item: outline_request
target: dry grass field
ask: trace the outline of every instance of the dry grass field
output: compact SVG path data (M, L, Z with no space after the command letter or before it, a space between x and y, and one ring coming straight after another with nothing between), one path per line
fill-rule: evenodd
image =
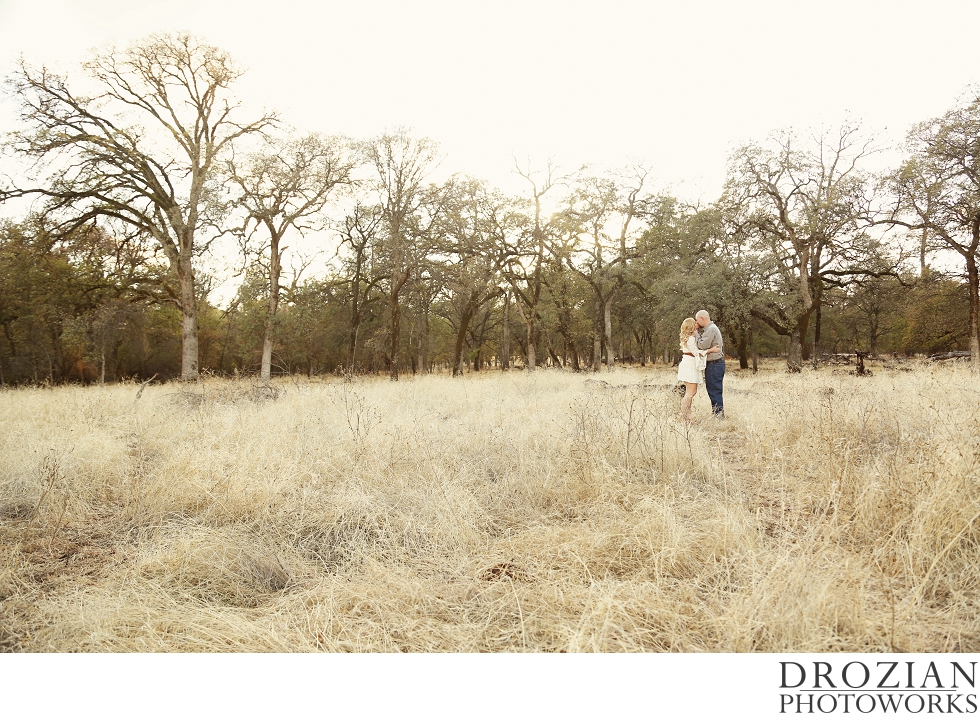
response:
M472 374L463 378L281 380L268 389L252 381L206 380L197 385L129 385L0 390L0 650L13 651L978 651L980 644L980 382L960 364L898 370L875 366L869 379L828 369L791 376L773 368L754 375L729 368L726 384L727 421L711 420L703 390L695 400L696 425L679 424L671 368L632 368L595 376L553 371Z

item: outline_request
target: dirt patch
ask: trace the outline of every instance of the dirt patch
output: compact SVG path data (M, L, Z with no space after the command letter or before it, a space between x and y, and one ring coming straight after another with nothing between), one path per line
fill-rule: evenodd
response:
M58 528L22 517L13 520L0 522L0 548L5 550L2 567L6 579L17 579L24 582L30 582L45 594L57 591L62 583L73 588L97 581L104 576L106 567L117 559L117 546L120 540L118 522L104 517L89 519L84 527L69 523ZM8 587L0 586L0 600L12 595Z
M500 562L485 568L480 572L479 577L482 581L489 582L504 580L524 581L524 582L532 580L521 566L513 562Z
M29 528L26 520L0 525L0 545L8 551L3 564L7 571L15 571L19 580L31 583L46 594L55 591L63 584L76 588L80 585L90 584L100 579L106 566L114 561L117 552L116 539L111 532L104 531L92 532L69 526L64 526L52 535L51 531L35 525ZM0 588L0 600L13 594L9 586Z
M33 505L26 502L12 502L0 506L0 519L5 521L25 519L29 517L33 510Z
M44 600L92 586L104 579L118 560L116 537L109 531L82 530L73 526L64 526L52 535L51 527L29 526L26 516L17 520L0 522L0 613L0 652L31 651L31 633L37 631L39 606Z

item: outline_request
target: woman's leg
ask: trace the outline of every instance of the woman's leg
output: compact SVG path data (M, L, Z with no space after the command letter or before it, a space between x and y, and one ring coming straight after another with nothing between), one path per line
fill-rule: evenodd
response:
M696 394L698 385L695 383L686 382L686 392L681 404L681 420L690 420L690 412L692 400Z

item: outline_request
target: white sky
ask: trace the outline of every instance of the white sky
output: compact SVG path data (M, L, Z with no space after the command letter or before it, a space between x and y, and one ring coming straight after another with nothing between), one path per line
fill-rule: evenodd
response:
M638 159L651 163L658 185L691 200L712 201L721 191L727 155L735 146L787 126L804 128L855 119L884 143L898 143L912 124L943 113L980 74L973 32L980 24L980 3L975 0L828 0L810 3L791 0L556 1L328 0L0 0L0 71L7 72L22 52L29 60L77 73L76 65L92 47L130 41L160 30L190 31L227 50L248 69L238 93L250 105L280 109L285 120L303 129L365 137L401 125L441 142L446 155L442 170L468 172L513 193L523 187L512 172L512 154L539 164L552 155L569 170L587 162L610 166ZM10 101L0 101L0 132L11 127Z
M973 0L796 2L792 0L599 2L540 0L509 2L346 0L255 2L243 0L0 0L0 68L7 70L21 52L30 60L69 70L90 48L112 42L123 44L158 30L188 30L227 50L249 69L238 90L247 102L281 109L287 121L306 129L365 137L395 126L407 126L440 142L447 154L445 169L475 174L514 191L511 154L543 161L551 154L571 168L586 162L617 164L638 158L652 162L658 181L689 198L711 199L720 192L727 154L737 144L786 126L805 127L856 118L885 141L899 141L912 123L944 112L980 73L972 30L980 25L980 3ZM0 122L9 125L9 105Z

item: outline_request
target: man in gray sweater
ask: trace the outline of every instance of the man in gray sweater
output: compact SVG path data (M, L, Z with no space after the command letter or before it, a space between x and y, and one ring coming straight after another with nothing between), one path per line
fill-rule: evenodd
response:
M724 418L723 391L723 380L725 372L725 360L722 336L717 326L711 322L708 312L704 310L699 310L695 317L698 328L697 341L699 349L706 350L717 346L720 351L708 354L706 367L704 372L705 386L711 405L713 414L719 418Z

